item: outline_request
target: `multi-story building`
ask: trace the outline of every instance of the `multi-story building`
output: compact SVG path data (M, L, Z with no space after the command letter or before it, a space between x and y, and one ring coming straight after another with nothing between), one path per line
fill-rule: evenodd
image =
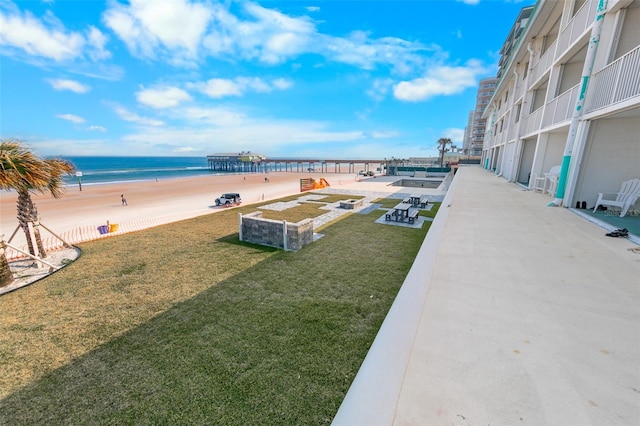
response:
M476 103L475 108L472 112L470 128L470 137L468 155L477 156L481 155L482 151L485 132L485 126L486 120L483 116L484 111L485 111L494 92L497 82L497 78L488 78L480 81L476 99Z
M464 129L463 142L463 153L466 155L470 155L471 143L471 132L473 124L474 111L473 110L469 112L467 124Z
M585 200L590 207L595 203L598 193L617 190L623 181L640 176L640 24L640 0L538 0L528 16L526 26L519 29L519 40L502 49L501 71L495 91L483 116L487 121L482 156L482 165L510 181L532 186L536 177L544 176L553 166L561 166L556 188L550 191L556 205L572 206L576 201Z

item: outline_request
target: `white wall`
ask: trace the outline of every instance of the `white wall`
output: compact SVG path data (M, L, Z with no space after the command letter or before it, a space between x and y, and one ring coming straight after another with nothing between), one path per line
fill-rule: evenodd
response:
M501 171L503 176L508 180L515 180L514 171L514 165L516 150L516 143L512 142L506 144L504 151L503 159L503 163Z
M554 166L561 165L564 154L564 150L567 137L567 131L557 133L549 133L546 149L543 158L544 158L543 162L542 171L547 172Z
M586 200L591 207L597 199L598 192L614 192L618 190L622 182L629 179L640 178L640 108L635 108L638 116L625 118L608 118L596 120L591 124L574 198L576 200Z
M527 184L531 173L532 175L532 169L536 143L534 139L529 139L522 142L523 146L520 164L520 168L518 176L517 181L524 184Z
M640 2L634 2L635 7L631 9L627 8L616 51L616 56L612 59L616 59L638 46L640 39Z

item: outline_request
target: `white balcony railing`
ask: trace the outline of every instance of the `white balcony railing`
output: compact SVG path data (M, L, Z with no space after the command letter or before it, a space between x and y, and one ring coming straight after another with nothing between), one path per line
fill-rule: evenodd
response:
M598 5L597 1L587 0L573 17L561 31L558 40L558 54L561 54L567 50L584 32L594 21Z
M542 118L543 107L540 107L534 111L523 119L523 122L521 128L521 136L525 137L539 131Z
M597 72L592 77L590 81L589 96L587 100L587 105L586 112L590 112L613 105L631 98L640 95L640 45L634 49Z
M580 84L579 83L547 103L544 113L544 116L542 122L542 128L567 120L571 117L574 109L577 96L579 90Z
M557 38L549 47L536 63L531 70L530 83L534 83L538 81L551 67L554 60L557 43Z

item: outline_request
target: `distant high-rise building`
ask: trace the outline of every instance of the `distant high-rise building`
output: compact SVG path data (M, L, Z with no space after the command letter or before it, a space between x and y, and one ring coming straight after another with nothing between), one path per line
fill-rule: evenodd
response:
M469 113L468 123L465 132L464 150L467 155L478 156L482 154L482 150L484 138L486 119L483 118L483 114L494 92L498 79L496 78L489 78L480 80L477 95L475 109Z
M473 120L474 112L473 110L469 112L467 124L464 129L463 140L463 152L466 156L470 154L471 131L473 124Z

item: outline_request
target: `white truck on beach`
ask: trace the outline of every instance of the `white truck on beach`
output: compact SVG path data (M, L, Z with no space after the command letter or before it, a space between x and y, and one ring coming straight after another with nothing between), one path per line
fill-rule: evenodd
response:
M219 197L215 199L216 206L223 206L227 207L236 206L241 204L241 199L240 194L236 193L224 193Z

